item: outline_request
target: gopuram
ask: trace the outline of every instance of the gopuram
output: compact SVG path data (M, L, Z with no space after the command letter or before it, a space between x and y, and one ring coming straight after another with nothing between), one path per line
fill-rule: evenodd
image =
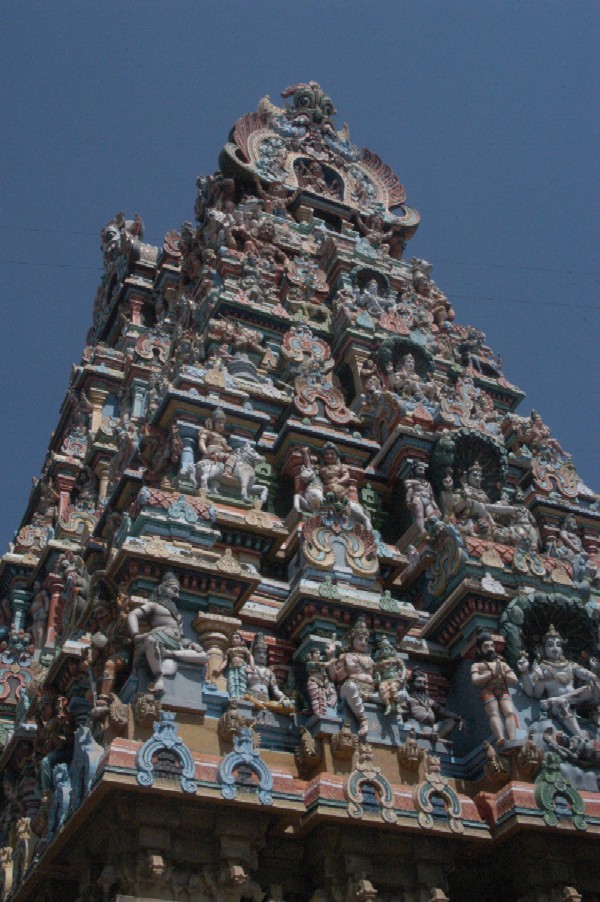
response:
M433 280L431 265L404 252L420 221L395 173L373 152L352 145L347 127L337 130L333 103L316 82L286 88L281 107L266 98L234 125L213 176L198 178L194 220L166 233L162 247L145 244L142 219L118 213L100 232L104 271L95 299L87 345L72 375L44 464L13 542L0 562L1 900L243 902L598 902L600 898L600 605L600 497L581 482L572 460L537 413L516 414L523 393L508 381L481 331L458 323L451 301Z

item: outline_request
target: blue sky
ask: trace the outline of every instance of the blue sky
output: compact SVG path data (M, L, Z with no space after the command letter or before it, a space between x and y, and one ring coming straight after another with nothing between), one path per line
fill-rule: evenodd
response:
M39 474L50 433L57 422L72 363L80 360L101 268L99 228L119 210L143 215L149 242L160 243L165 232L192 218L196 175L213 171L231 125L266 93L277 103L280 90L298 81L317 79L334 99L339 127L347 120L353 141L377 152L397 172L423 222L407 254L427 258L434 266L433 276L454 304L459 322L477 324L503 358L505 374L528 394L520 412L538 409L563 446L573 453L581 477L598 491L599 399L597 348L600 321L598 241L599 6L597 2L538 0L379 2L142 2L3 4L0 10L0 68L3 102L0 225L1 345L0 554L20 521L33 475Z

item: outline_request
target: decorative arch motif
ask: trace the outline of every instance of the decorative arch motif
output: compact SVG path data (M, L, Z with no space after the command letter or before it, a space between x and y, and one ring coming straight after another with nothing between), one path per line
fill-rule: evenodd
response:
M377 574L379 567L376 543L372 533L364 526L353 521L343 513L334 511L329 507L304 522L302 551L308 563L322 570L330 570L336 566L336 545L344 558L344 562L358 577L371 577Z
M461 802L452 788L448 785L448 781L441 773L440 757L428 753L425 760L425 778L413 789L413 797L418 814L418 824L425 829L432 829L434 822L433 813L435 809L434 801L435 797L441 798L445 804L449 826L453 833L462 833L464 828Z
M217 779L221 786L221 793L224 799L233 800L236 796L236 783L234 773L239 767L244 766L252 771L258 779L258 797L261 804L266 805L272 804L272 796L273 782L272 775L268 767L260 758L260 753L254 744L254 732L249 726L241 726L238 733L234 737L234 750L226 755L220 763L217 774Z
M556 797L561 796L565 798L571 807L572 822L575 829L582 831L587 830L587 823L584 816L585 808L583 800L567 779L563 777L560 771L560 758L554 751L546 754L541 771L536 781L534 792L535 801L543 813L543 818L546 824L552 827L557 825L558 819L556 812Z
M499 627L506 640L504 655L513 668L523 654L533 655L536 651L537 637L543 636L551 624L563 635L568 638L568 648L571 656L580 657L582 650L590 654L593 649L594 623L591 612L578 598L542 592L519 595L508 604L500 618Z
M394 795L391 785L380 772L380 768L373 764L373 754L372 747L367 743L362 743L358 746L356 765L347 778L344 785L344 793L348 803L348 814L354 818L361 818L365 815L363 786L371 784L379 793L379 800L380 814L383 820L388 823L396 823L397 815L394 806Z
M155 774L155 765L152 758L163 749L176 756L181 766L179 781L183 791L192 794L196 793L197 787L194 762L191 754L178 733L178 729L173 712L161 711L159 722L154 722L154 732L152 737L144 743L136 755L137 781L141 786L148 787L153 785Z

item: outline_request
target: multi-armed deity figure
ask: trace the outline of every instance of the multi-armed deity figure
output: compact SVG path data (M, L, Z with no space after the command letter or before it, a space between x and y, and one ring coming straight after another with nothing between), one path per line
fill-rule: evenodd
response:
M368 732L368 721L364 705L364 701L371 701L374 693L374 673L375 663L369 652L369 632L363 617L360 616L348 634L346 648L335 659L335 643L331 643L327 649L327 671L329 676L339 687L339 695L347 704L359 723L359 736L366 736Z
M476 645L480 660L473 664L471 670L472 684L480 689L480 696L490 723L491 730L498 746L515 739L518 722L517 714L511 698L509 688L518 685L518 677L495 649L493 636L488 630L481 630L477 637Z
M165 693L164 676L176 674L178 661L199 666L208 664L208 656L199 644L187 640L183 634L182 618L177 606L181 584L172 572L165 575L150 599L128 614L127 624L137 650L142 649L154 679L151 690L156 697ZM144 621L150 626L148 632L141 633L140 623Z
M541 700L543 709L570 734L584 738L588 735L581 727L577 716L573 708L593 699L597 679L593 673L575 662L568 660L563 653L563 641L559 632L551 625L542 640L543 652L539 659L530 667L526 656L522 657L517 664L524 692L530 697Z

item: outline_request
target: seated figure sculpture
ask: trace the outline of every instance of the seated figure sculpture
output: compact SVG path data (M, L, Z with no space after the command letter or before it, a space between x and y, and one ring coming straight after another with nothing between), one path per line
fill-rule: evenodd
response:
M459 528L468 533L474 533L482 524L487 531L493 531L495 524L488 508L491 502L482 486L483 472L479 463L475 461L468 469L462 478L460 488L454 492L452 502L452 512L457 517Z
M182 619L177 606L180 589L180 583L173 573L166 573L149 600L128 614L127 625L137 651L141 650L155 679L149 690L158 697L164 694L164 676L176 674L178 661L200 666L206 665L209 657L199 644L186 639L183 634ZM141 632L141 624L144 620L150 628L147 632Z
M253 703L256 707L290 715L293 709L293 703L278 686L277 679L274 672L268 665L268 649L262 633L257 633L254 640L251 658L246 667L247 684L245 697Z
M307 691L313 713L317 716L326 716L328 707L335 708L337 700L335 689L327 673L326 664L322 659L321 653L318 648L314 648L309 653L305 664L307 676Z
M255 484L257 464L264 462L264 457L254 449L248 440L240 441L238 447L233 449L224 433L226 420L222 410L218 408L213 417L206 420L205 427L199 434L198 445L201 457L193 470L186 469L184 475L189 478L202 489L218 493L221 486L232 487L239 490L240 497L244 500L248 500L250 496L257 496L260 506L264 504L267 498L268 491L266 487Z
M417 373L414 355L408 352L396 368L390 363L387 368L387 378L389 387L399 396L406 399L418 401L435 401L438 395L437 387L431 380L422 377Z
M371 530L373 525L367 512L359 502L347 496L351 481L350 469L342 462L337 446L328 441L323 448L321 465L315 469L310 459L310 451L307 446L301 449L303 463L299 475L299 480L304 490L297 493L294 500L295 510L311 513L319 511L325 502L332 502L344 509L350 518Z
M526 656L521 657L517 663L524 692L530 697L541 700L543 711L547 712L548 716L559 723L569 734L582 738L588 738L588 734L581 726L574 708L590 700L596 683L594 674L582 666L566 658L563 652L563 641L559 632L551 625L542 640L543 650L542 656L530 666Z
M335 658L335 641L329 645L326 652L327 660L327 672L332 681L339 686L339 696L345 701L359 723L359 736L365 737L368 732L368 722L364 702L371 701L374 691L374 671L375 663L369 652L369 633L363 616L359 618L348 634L346 648Z
M462 717L448 710L430 696L427 691L427 677L423 670L416 668L411 673L407 685L407 705L409 720L415 721L421 733L428 736L444 739L458 726L462 724Z

